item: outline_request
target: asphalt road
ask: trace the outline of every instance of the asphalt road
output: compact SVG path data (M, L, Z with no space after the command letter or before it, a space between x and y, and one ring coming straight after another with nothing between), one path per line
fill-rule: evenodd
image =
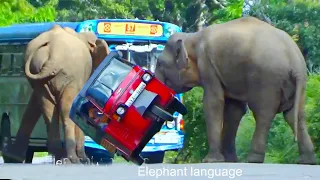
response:
M204 164L183 164L179 165L167 164L158 164L137 166L132 164L127 164L100 165L70 165L36 164L0 164L0 179L26 179L30 180L41 179L53 179L57 180L70 179L74 179L78 180L82 179L91 180L101 179L106 180L119 180L160 179L181 179L185 180L202 179L227 179L250 180L320 180L320 166L292 165L259 164L252 164L238 163L234 164L228 163Z

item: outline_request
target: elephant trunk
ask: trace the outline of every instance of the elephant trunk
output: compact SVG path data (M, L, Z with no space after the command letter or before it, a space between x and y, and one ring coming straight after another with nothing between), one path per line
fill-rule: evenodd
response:
M49 59L46 61L38 74L32 74L30 70L30 65L35 53L42 47L48 45L50 40L50 36L49 32L46 32L40 35L28 44L28 47L26 51L26 54L25 59L26 57L25 66L25 73L28 78L32 80L41 80L55 76L55 74L57 74L60 69L55 69L55 65L52 63L55 63L55 59L57 59L49 56L51 55L48 55Z
M155 76L158 80L164 84L165 84L165 78L163 74L164 73L159 71L161 70L157 69L157 68L156 66L155 72Z

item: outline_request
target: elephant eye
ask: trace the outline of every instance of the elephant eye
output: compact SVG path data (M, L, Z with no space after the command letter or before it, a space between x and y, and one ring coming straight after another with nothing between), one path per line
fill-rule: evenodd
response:
M157 67L161 67L162 65L160 61L158 59L157 63Z

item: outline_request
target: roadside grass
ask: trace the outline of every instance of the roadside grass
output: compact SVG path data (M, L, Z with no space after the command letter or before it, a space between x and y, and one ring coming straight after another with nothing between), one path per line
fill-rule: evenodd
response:
M166 154L165 155L164 158L163 163L172 164L173 164L178 154L178 152L174 151L168 151L164 153Z
M121 164L125 163L130 164L134 164L131 162L127 162L123 157L115 155L113 159L113 163L123 163Z
M34 155L34 157L45 157L49 155L48 152L35 152Z
M46 152L35 152L34 155L34 157L44 157L48 156L48 153ZM2 156L2 152L0 150L0 158Z

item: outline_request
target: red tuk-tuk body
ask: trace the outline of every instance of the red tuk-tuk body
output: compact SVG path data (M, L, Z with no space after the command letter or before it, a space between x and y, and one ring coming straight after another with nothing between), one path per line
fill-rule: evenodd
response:
M164 122L173 120L173 113L176 111L182 114L186 114L186 109L182 103L176 99L175 92L166 86L155 77L153 73L129 62L123 59L115 52L111 52L99 66L86 83L74 101L70 113L70 118L88 135L95 141L105 147L104 145L110 146L114 146L119 154L136 164L141 165L143 161L139 154L149 141L161 128ZM86 126L92 126L90 131ZM84 125L83 121L87 122Z

